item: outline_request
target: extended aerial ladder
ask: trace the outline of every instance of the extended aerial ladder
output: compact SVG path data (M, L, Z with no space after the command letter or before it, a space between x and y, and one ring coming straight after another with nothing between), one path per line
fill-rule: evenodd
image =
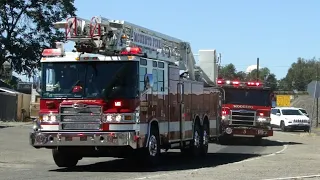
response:
M138 47L143 57L162 60L179 66L181 70L188 73L188 78L192 80L199 80L199 76L207 85L215 85L217 73L217 63L216 58L211 60L209 63L206 56L212 56L213 52L215 57L215 51L200 51L200 67L196 67L196 63L189 43L181 40L155 31L121 20L112 20L97 16L95 16L88 20L77 17L68 18L66 22L60 22L54 23L55 27L59 29L64 27L67 41L74 41L77 52L84 53L97 53L109 56L113 56L125 50L130 51L130 47Z

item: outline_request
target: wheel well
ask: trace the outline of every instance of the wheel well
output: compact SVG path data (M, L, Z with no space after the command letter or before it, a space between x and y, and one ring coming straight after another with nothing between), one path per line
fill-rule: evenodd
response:
M194 125L201 125L200 117L198 116L196 116L194 121Z
M159 133L159 125L157 121L153 121L152 123L151 121L150 127L150 131L154 129L158 131Z
M203 122L203 124L205 124L209 126L210 126L210 124L209 120L207 116L205 116Z

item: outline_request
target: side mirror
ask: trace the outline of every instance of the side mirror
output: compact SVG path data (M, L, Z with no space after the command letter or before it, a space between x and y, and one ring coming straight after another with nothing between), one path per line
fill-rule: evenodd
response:
M276 113L276 116L280 116L281 114L280 113Z
M309 117L308 113L306 116Z
M153 75L151 74L146 74L144 77L144 88L145 90L153 87L154 82L153 79Z

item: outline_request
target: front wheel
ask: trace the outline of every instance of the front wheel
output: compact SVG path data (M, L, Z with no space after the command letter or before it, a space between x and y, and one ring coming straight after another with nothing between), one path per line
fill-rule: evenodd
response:
M71 155L71 154L61 151L60 151L57 149L53 149L52 152L53 157L55 164L59 167L65 167L69 168L74 167L76 166L79 160L80 159L76 157Z
M304 129L304 132L309 132L310 131L310 127L308 127Z
M147 148L144 149L143 155L145 159L144 160L146 161L147 165L152 165L150 166L158 165L160 161L160 153L161 153L160 149L160 145L159 132L157 128L153 127L152 127L147 143Z
M285 124L282 120L280 126L282 132L286 132L287 130L286 126L285 128Z

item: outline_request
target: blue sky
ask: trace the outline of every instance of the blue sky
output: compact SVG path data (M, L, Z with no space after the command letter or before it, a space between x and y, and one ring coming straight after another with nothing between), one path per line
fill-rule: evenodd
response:
M238 70L245 70L248 66L256 63L256 58L260 57L260 66L267 67L279 78L283 78L286 74L289 67L299 57L309 58L316 57L320 57L320 30L319 21L320 13L319 9L320 5L320 0L314 0L303 1L295 0L225 0L221 1L213 0L182 1L178 0L164 0L160 1L140 0L133 1L125 0L93 0L89 1L83 0L76 0L75 4L78 10L77 15L82 18L89 19L93 16L101 15L101 16L112 19L120 19L152 29L186 41L191 42L194 54L200 49L215 49L222 54L222 64L234 63Z

